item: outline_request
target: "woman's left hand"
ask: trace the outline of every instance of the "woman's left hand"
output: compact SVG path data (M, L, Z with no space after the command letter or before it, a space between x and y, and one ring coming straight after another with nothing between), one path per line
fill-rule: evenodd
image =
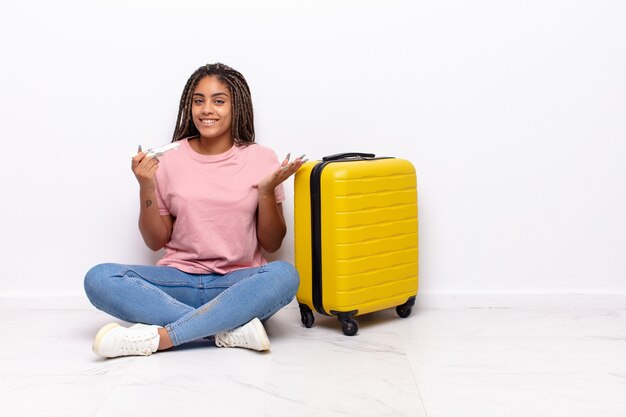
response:
M274 189L297 171L309 159L303 159L305 155L299 157L293 161L289 163L290 155L289 153L282 163L280 168L276 171L267 176L260 181L257 186L260 194L265 194L274 193Z

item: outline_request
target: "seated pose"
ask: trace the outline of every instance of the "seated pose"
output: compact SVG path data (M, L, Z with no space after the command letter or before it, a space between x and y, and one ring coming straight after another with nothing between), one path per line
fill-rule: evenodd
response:
M112 264L100 264L87 271L84 283L86 294L95 307L119 319L136 324L127 328L115 323L107 324L97 332L93 346L94 353L106 357L146 355L201 338L213 339L217 347L241 347L262 351L269 349L270 344L262 322L293 300L299 284L299 275L291 264L280 261L268 263L262 256L261 249L271 252L278 250L287 232L281 204L284 200L283 182L298 170L304 161L302 156L289 163L289 154L281 164L273 150L255 143L252 105L249 87L241 73L219 62L201 67L192 74L184 88L172 142L180 142L176 150L156 155L139 150L132 160L132 169L140 185L139 229L147 246L155 251L165 247L165 254L156 266Z

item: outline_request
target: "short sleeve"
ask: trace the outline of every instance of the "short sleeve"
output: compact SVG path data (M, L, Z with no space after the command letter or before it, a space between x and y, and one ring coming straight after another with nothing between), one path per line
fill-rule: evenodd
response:
M167 215L171 215L171 214L167 207L161 195L160 189L158 181L156 181L156 189L157 203L159 208L159 212L161 216Z

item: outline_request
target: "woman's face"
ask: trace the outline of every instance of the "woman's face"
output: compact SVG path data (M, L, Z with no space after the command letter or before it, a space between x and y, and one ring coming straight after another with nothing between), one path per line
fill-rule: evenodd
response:
M192 114L193 122L202 137L210 139L214 141L223 140L233 140L231 128L232 120L232 103L229 88L215 76L204 76L198 83L193 93L192 104Z

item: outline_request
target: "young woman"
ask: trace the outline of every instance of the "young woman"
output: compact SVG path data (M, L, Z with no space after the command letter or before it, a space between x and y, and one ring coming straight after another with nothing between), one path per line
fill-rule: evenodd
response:
M289 163L289 155L281 164L273 151L254 142L253 110L249 88L243 76L228 66L219 63L202 66L192 74L183 90L173 142L180 142L178 149L156 158L140 150L132 160L132 169L140 185L140 203L139 228L146 245L154 251L165 248L165 256L154 266L107 264L97 265L86 274L84 283L87 296L95 307L119 319L136 324L127 328L111 322L97 332L93 346L94 352L102 356L147 355L211 335L218 347L243 347L261 351L269 349L270 344L262 322L293 300L299 284L298 273L292 265L281 261L267 263L260 250L274 252L280 247L286 231L282 205L284 198L283 182L303 164L302 156Z

